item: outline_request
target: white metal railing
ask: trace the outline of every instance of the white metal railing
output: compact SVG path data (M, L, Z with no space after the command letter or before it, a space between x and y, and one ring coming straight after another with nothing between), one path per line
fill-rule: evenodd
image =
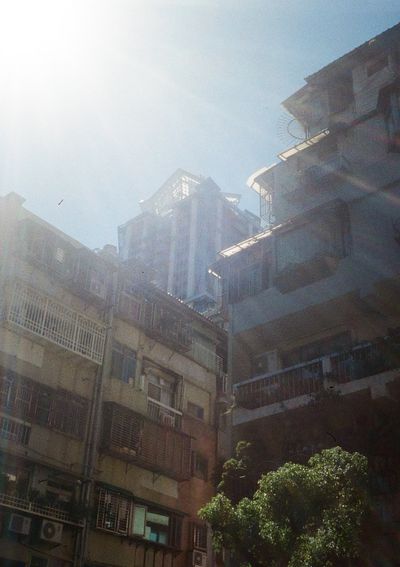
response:
M222 358L213 351L200 343L194 340L192 344L192 355L195 360L200 364L204 366L211 371L216 374L220 374L222 372L223 362Z
M15 510L22 511L48 518L62 521L73 524L80 524L80 522L72 521L70 514L66 511L56 507L39 504L32 501L3 493L0 493L0 506L1 506Z
M165 425L179 429L181 426L182 412L164 404L152 398L148 398L147 412L150 417L161 424Z
M44 338L55 344L100 364L102 364L105 339L105 327L99 323L91 319L47 296L19 282L14 287L10 304L6 315L7 320Z

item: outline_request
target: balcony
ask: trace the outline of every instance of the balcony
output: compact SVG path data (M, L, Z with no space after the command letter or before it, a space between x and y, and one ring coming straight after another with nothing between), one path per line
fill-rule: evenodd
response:
M249 409L259 408L277 403L281 403L298 397L317 393L326 388L326 381L342 384L377 374L395 368L398 364L386 356L381 346L369 344L357 346L346 352L331 354L308 362L283 369L279 371L255 377L245 382L240 383L235 386L235 396L237 406Z
M139 294L136 296L125 291L120 293L118 304L118 314L121 318L138 325L143 328L148 335L167 345L184 352L190 348L192 341L192 332L190 323L179 319L172 310L162 306L159 302L148 301Z
M104 407L103 432L102 450L113 457L136 464L140 467L168 476L177 480L185 480L190 478L191 437L171 427L166 427L127 408L108 401Z
M30 514L57 521L74 525L81 525L81 522L73 520L73 519L69 512L54 506L42 505L33 501L4 493L0 493L0 506L9 509L13 511L26 512Z
M105 338L105 327L99 323L91 319L47 296L18 282L14 286L10 302L6 309L5 318L8 322L47 340L54 344L94 362L98 364L102 364Z
M160 423L164 426L171 427L177 429L181 429L182 416L182 412L181 412L158 401L148 397L147 409L147 413L150 418Z

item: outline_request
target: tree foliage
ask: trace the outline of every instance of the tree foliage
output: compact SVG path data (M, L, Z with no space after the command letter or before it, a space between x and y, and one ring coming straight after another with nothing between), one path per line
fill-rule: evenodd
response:
M367 459L358 453L348 453L339 447L325 450L311 457L306 465L287 463L278 469L262 475L252 496L235 500L230 497L235 479L246 476L250 463L244 453L248 452L249 446L240 445L235 458L227 462L218 494L198 513L200 517L210 523L213 531L213 543L215 550L228 549L240 560L242 566L261 567L328 567L338 565L358 556L362 524L368 509L367 484Z

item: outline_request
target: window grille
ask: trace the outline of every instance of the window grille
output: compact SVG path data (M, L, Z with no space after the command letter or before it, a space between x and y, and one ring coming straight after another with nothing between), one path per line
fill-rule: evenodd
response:
M193 522L191 525L191 548L206 550L207 548L207 525Z
M117 534L128 535L129 521L132 504L131 500L114 492L101 488L98 493L96 527Z
M15 416L80 438L84 436L88 403L84 398L64 390L56 390L11 372L0 373L0 408Z
M122 495L115 491L100 487L98 490L97 499L96 528L110 532L117 535L139 537L149 541L171 547L180 548L181 541L182 521L180 516L155 507L142 504L136 504L132 498Z
M29 441L30 433L30 427L20 423L14 420L4 417L0 417L0 438L9 441L19 444L24 445L28 445Z

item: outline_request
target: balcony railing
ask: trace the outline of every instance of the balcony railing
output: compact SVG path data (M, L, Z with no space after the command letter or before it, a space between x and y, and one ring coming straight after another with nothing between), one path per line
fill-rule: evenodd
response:
M181 429L182 413L181 412L158 401L148 397L147 412L149 417L165 426L172 427L176 429Z
M57 345L82 356L99 364L102 364L105 338L105 327L99 323L94 321L51 298L18 282L14 287L10 303L6 313L6 319L10 322L39 336Z
M209 370L215 374L219 374L222 373L223 359L213 351L200 343L194 340L192 346L192 355L195 360L200 364L204 366Z
M52 506L42 505L30 500L25 499L3 493L0 493L0 506L18 511L25 512L45 518L52 519L66 523L77 525L81 525L79 521L74 521L69 513L63 509Z
M343 383L373 375L395 367L384 357L381 349L378 345L364 344L355 347L345 352L331 354L308 362L283 369L279 371L252 378L235 386L235 395L237 406L253 409L289 400L301 396L316 393L324 389L324 379Z
M172 345L183 351L189 350L192 342L192 331L190 322L181 320L170 310L155 302L146 301L143 297L138 297L130 293L124 291L120 293L118 303L118 313L120 317L141 326L149 335L164 343Z

